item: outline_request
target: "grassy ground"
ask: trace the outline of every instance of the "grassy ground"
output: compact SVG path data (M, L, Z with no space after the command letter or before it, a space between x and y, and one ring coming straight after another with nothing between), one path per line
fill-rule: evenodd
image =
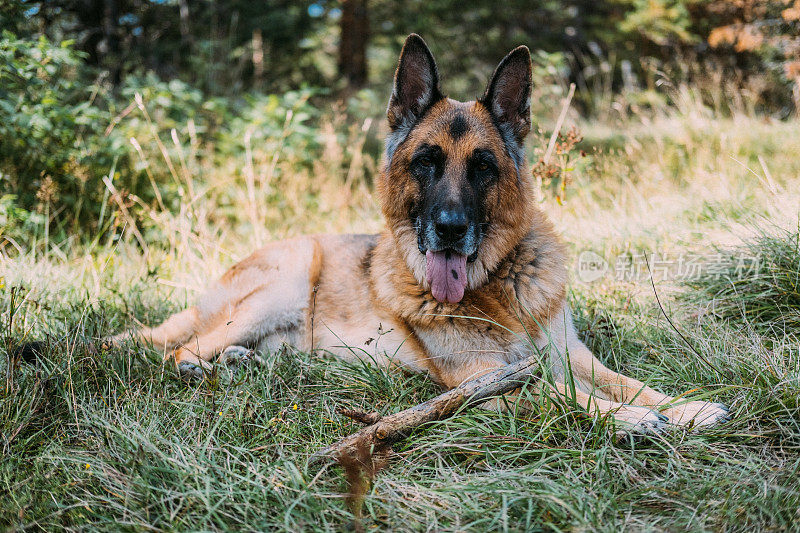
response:
M615 442L606 422L566 411L524 417L476 410L432 426L406 441L365 498L364 525L367 529L439 530L792 530L800 517L800 350L797 323L800 259L796 237L800 196L800 125L745 117L720 119L693 108L674 114L613 124L583 124L586 145L600 148L580 162L563 206L547 199L545 206L577 256L589 249L609 262L602 278L586 284L575 267L570 296L585 340L605 363L667 392L721 401L732 407L732 421L701 432L682 430L635 444ZM0 258L0 369L4 378L0 395L0 528L16 529L337 530L347 528L353 518L340 497L345 485L338 469L308 467L310 453L356 429L334 411L339 406L364 407L387 413L419 403L438 392L426 377L388 373L370 366L349 366L329 358L288 350L270 357L268 366L189 387L160 363L158 352L140 345L93 356L86 351L87 340L139 322L155 322L183 306L206 280L245 255L253 241L318 230L329 224L338 230L373 231L381 225L368 185L348 182L345 176L319 173L305 183L318 197L318 216L300 216L303 182L292 186L282 204L247 211L240 226L223 226L207 215L215 206L211 191L189 209L152 215L169 238L150 240L146 257L127 238L82 244L51 242L38 234L18 252ZM629 259L643 268L638 252L655 251L669 262L670 272L656 277L662 312L648 278L617 267ZM38 367L10 362L9 345L28 339L47 341ZM758 271L736 271L736 260L743 255L762 266ZM680 272L680 257L704 265L700 271ZM247 228L260 222L267 232L255 237ZM779 235L777 240L757 240L761 231ZM742 239L750 243L746 253L732 248ZM280 220L281 208L293 214L290 221Z

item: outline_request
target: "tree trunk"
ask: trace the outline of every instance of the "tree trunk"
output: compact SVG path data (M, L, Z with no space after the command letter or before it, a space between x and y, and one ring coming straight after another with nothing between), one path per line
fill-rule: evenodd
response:
M121 77L121 68L120 63L121 59L119 42L118 25L119 12L117 0L104 0L103 32L105 43L105 62L108 66L111 76L112 83L116 86L120 85Z
M192 41L190 22L190 12L188 0L178 0L181 38L183 44L188 50L188 46Z
M340 24L341 33L339 51L339 75L346 80L348 89L357 89L363 87L367 80L367 67L366 48L369 34L368 21L367 0L343 0L342 5L342 12Z

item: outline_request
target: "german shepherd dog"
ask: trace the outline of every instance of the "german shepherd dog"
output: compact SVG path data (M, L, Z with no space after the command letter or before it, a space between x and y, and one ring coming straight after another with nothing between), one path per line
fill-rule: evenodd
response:
M440 91L437 67L428 46L414 33L404 42L387 111L389 130L377 190L387 227L381 234L308 236L268 245L232 267L193 306L168 318L162 325L111 337L112 344L133 336L164 349L183 375L202 376L216 356L221 363L243 362L274 351L286 344L305 350L325 350L347 360L365 359L427 374L448 389L539 351L555 383L539 382L539 392L564 396L592 414L611 415L617 424L635 432L654 433L673 425L708 425L723 419L728 411L722 404L675 399L605 367L578 338L566 300L566 253L553 228L535 202L534 184L522 149L530 128L531 58L525 45L512 50L498 65L479 101L460 102L448 98ZM506 402L496 398L485 405L502 410Z

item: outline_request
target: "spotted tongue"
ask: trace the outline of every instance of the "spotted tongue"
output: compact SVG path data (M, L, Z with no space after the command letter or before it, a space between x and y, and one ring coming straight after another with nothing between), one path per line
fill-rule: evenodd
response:
M458 303L463 297L467 281L466 276L466 268L467 256L448 251L433 252L426 251L426 275L431 287L431 293L436 300L445 303Z

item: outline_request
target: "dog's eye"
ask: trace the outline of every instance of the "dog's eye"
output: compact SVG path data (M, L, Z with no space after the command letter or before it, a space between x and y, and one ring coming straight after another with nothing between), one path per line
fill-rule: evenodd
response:
M476 166L476 169L479 171L485 171L489 169L489 165L485 162L478 162Z
M422 157L418 160L418 164L423 167L428 168L432 167L433 165L433 161L428 157Z

